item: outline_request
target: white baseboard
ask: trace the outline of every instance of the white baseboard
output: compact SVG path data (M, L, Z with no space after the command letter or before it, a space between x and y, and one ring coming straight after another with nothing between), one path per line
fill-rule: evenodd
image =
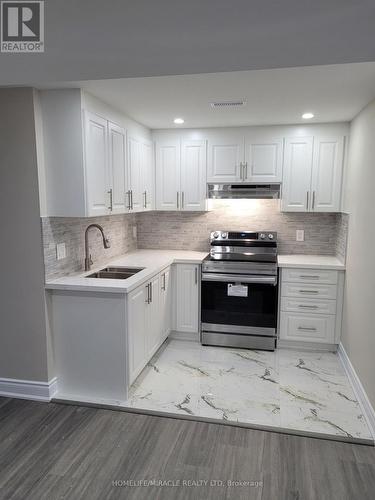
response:
M375 411L357 374L341 342L337 351L342 364L351 384L356 397L360 405L362 412L366 419L369 428L373 438L375 441Z
M199 341L199 333L184 332L172 331L171 331L169 335L170 340L171 339L178 340L183 340L192 341L196 342Z
M4 397L24 399L49 402L56 393L57 391L57 379L55 376L50 382L46 382L12 379L4 378L0 378L0 396Z
M277 348L285 348L298 350L302 350L327 352L336 352L338 347L337 344L330 344L314 342L309 342L299 341L280 339L278 337L277 344Z

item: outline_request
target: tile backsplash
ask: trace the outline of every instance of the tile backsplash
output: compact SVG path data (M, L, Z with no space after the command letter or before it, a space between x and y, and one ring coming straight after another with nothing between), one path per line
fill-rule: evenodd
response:
M285 254L290 253L336 255L337 249L337 239L341 214L329 213L280 213L279 208L279 200L210 200L212 210L205 212L162 212L142 213L136 214L138 239L138 248L181 249L204 251L208 250L208 236L211 231L219 229L278 231L279 253ZM305 233L305 242L296 242L296 229L303 229Z
M95 229L90 230L89 238L90 250L95 266L106 263L109 259L136 249L137 245L136 240L133 236L133 227L135 223L135 215L113 215L104 217L84 218L43 217L41 220L42 226L46 280L77 272L84 269L84 235L86 227L90 224L95 223L102 225L106 236L110 239L111 247L104 250L100 232ZM66 259L56 260L56 244L65 242L66 248Z
M338 257L345 262L346 257L347 245L348 230L349 222L349 214L339 213L338 216L337 232L336 245L336 250L335 252Z
M101 236L98 230L90 231L90 249L95 266L107 263L110 258L138 249L184 249L202 251L209 251L208 237L211 231L219 229L277 231L278 239L279 253L336 255L345 261L348 218L347 214L323 213L280 213L279 208L279 200L210 200L210 212L148 212L135 214L117 215L93 218L79 218L45 217L41 219L43 236L46 280L81 271L84 264L84 233L87 226L92 223L100 223L111 242L111 248L107 250L103 249ZM56 260L56 244L65 242L67 255L63 260ZM305 242L296 242L296 229L302 229L305 233ZM136 224L138 237L133 236L133 228Z

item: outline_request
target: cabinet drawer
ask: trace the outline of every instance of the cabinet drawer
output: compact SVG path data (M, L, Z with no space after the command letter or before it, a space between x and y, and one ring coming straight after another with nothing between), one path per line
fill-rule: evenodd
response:
M282 312L280 316L280 338L288 340L297 340L313 342L328 343L334 343L335 321L335 316L329 315L323 315L301 314L296 313Z
M294 297L308 299L306 298L315 299L336 299L337 293L337 289L336 285L326 285L304 284L293 283L283 282L281 289L281 297Z
M281 302L281 311L288 312L295 312L309 314L325 314L332 315L336 314L336 300L318 300L307 298L309 299L299 299L286 297L282 297Z
M297 268L299 269L284 268L282 272L282 278L284 282L299 283L305 283L328 284L337 284L338 278L338 272L333 270L307 269Z

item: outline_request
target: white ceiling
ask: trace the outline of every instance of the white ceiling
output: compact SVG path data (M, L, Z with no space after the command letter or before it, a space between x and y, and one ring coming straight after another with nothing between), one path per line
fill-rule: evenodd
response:
M184 125L179 127L200 127L237 126L271 124L291 124L304 122L301 118L302 112L311 111L316 117L308 122L350 121L368 102L375 98L375 62L337 65L206 74L75 82L65 86L79 86L152 129L177 127L173 124L174 117L183 117L185 121ZM211 100L223 100L245 98L248 103L243 108L213 109L210 105Z

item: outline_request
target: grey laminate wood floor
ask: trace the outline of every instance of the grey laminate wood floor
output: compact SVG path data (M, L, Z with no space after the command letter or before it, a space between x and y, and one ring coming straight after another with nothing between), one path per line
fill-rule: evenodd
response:
M85 407L0 398L0 499L34 500L75 499L101 500L122 498L131 499L251 499L274 500L294 499L305 500L362 500L374 498L375 484L375 448L220 425ZM112 481L150 480L181 481L181 486L114 486ZM223 481L223 485L192 486L182 485L182 480L207 481ZM254 481L263 482L257 488L247 485L227 487L226 480Z

